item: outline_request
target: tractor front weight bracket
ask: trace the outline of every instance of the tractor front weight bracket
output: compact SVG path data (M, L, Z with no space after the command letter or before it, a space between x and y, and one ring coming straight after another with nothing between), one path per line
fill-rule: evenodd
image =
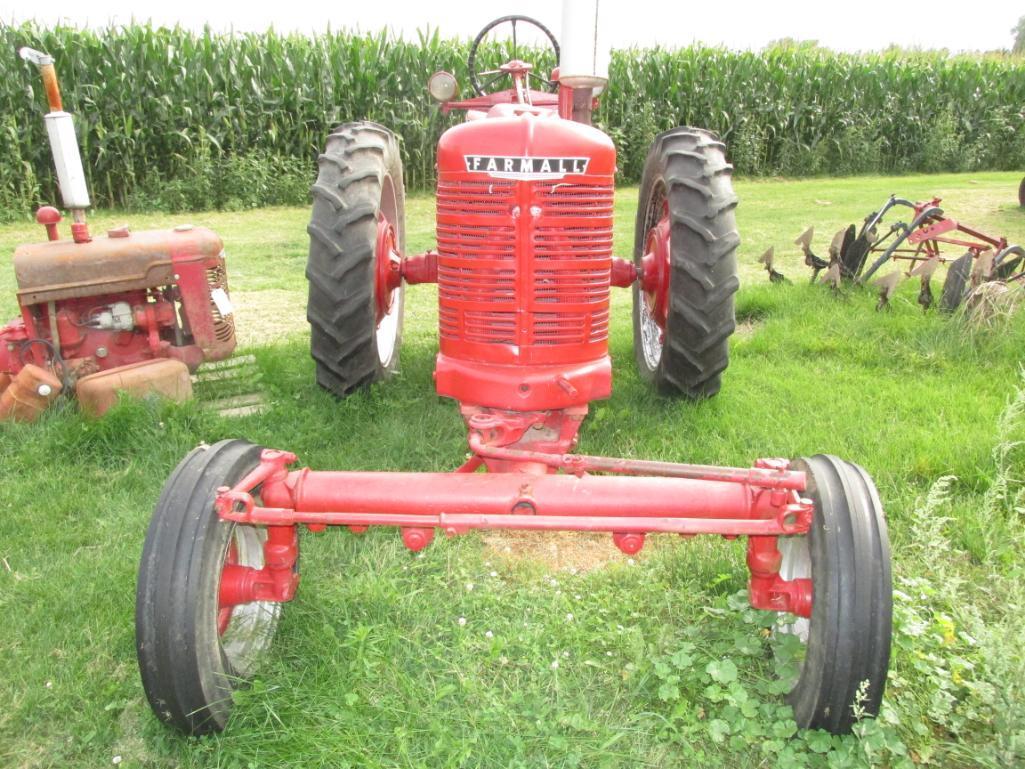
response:
M300 578L295 568L298 557L298 533L295 525L267 526L267 538L264 544L264 565L261 569L235 564L226 564L221 574L219 592L219 608L224 608L258 601L287 602L294 597Z
M546 450L573 442L581 414L568 415L569 429L547 414L548 422L519 419L515 425L503 425L502 414L469 414L471 459L455 472L374 472L287 470L297 457L287 452L264 449L259 466L232 488L219 488L214 507L224 521L268 527L263 569L229 566L222 581L221 600L229 605L249 600L288 601L295 593L296 527L301 524L317 532L328 526L346 526L358 533L375 524L400 528L404 544L414 552L428 547L439 529L450 536L476 529L609 532L620 550L631 555L641 550L647 534L748 536L749 596L753 607L810 616L812 595L810 579L782 579L777 537L807 534L810 527L814 504L800 495L806 487L806 475L778 459L759 460L752 468L717 467L557 453L529 448L535 437ZM489 444L497 437L521 448ZM507 471L514 467L531 467L531 472ZM474 472L483 464L490 472Z
M263 568L258 568L229 563L225 565L221 575L219 591L219 605L221 609L257 601L286 602L293 598L298 586L299 576L295 567L298 559L298 533L296 524L267 525L267 535L263 547ZM262 452L260 464L233 488L218 487L214 508L223 520L237 522L239 516L245 519L256 507L253 491L264 484L279 481L287 476L287 466L297 460L296 454L268 449Z

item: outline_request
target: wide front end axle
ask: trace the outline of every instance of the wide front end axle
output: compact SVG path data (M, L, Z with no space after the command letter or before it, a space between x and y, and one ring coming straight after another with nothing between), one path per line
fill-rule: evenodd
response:
M810 579L784 580L779 574L781 558L775 538L808 533L814 504L800 496L806 485L805 473L792 470L784 459L761 460L752 468L742 469L569 455L541 457L563 473L484 472L414 473L286 470L297 458L286 451L264 450L256 467L232 487L219 487L214 507L221 519L239 524L267 526L269 531L290 530L301 524L320 532L327 526L346 526L358 533L373 525L400 527L405 545L415 552L428 546L437 529L450 536L476 529L609 532L618 548L629 555L640 551L648 534L749 536L748 563L751 569L750 594L753 607L811 616L812 592ZM263 575L247 580L253 587L248 595L235 589L243 574L232 564L232 599L240 603L250 600L290 600L294 587L276 597L262 586L269 584L292 584L273 575L291 571L292 564L277 557L280 536L268 537ZM537 452L522 451L522 462L538 463ZM591 474L593 470L617 474Z

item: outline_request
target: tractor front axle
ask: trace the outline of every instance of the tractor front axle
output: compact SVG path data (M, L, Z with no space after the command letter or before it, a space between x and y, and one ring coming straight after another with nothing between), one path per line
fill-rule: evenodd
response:
M810 579L782 580L777 537L806 534L809 530L814 505L799 495L806 485L805 473L791 470L783 460L761 460L752 468L727 468L570 455L561 456L473 444L483 459L497 452L502 459L557 465L568 474L538 474L519 472L371 472L288 470L296 455L265 449L257 466L235 486L219 488L214 507L222 520L267 526L270 532L292 531L301 523L316 532L330 526L347 526L358 533L373 525L400 527L405 545L415 552L428 546L438 529L451 536L473 529L502 529L610 532L621 551L636 554L648 533L713 534L729 537L747 536L751 602L755 607L810 616L812 593ZM232 575L233 585L282 583L283 559L268 553L261 575ZM295 589L290 583L277 599L269 589L259 592L261 600L288 600ZM587 474L588 469L617 474Z

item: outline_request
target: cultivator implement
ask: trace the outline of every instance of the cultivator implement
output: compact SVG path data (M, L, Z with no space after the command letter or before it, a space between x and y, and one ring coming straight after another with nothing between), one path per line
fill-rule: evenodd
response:
M850 274L866 282L884 265L891 260L909 262L908 273L920 263L936 258L942 263L954 261L950 251L962 251L973 260L987 253L992 255L994 268L998 268L998 274L1009 276L1020 269L1025 250L1018 246L1009 245L1006 238L989 235L946 215L940 205L941 199L937 197L925 202L913 202L892 196L882 208L868 217L850 250L840 256ZM885 221L891 218L890 213L901 208L910 209L910 222L896 221L886 227ZM862 275L861 266L868 264Z
M402 175L396 136L374 123L345 124L333 133L321 158L310 228L308 316L318 383L341 398L395 371L401 340L403 293L407 284L437 282L440 326L435 382L438 394L457 401L468 430L469 459L451 473L321 471L298 468L295 454L231 440L192 451L168 480L149 529L138 583L137 628L140 665L149 701L160 719L190 734L225 728L232 695L270 644L282 604L297 597L300 529L393 527L411 552L427 549L439 531L452 537L476 529L607 532L622 552L635 555L651 534L746 536L750 605L800 618L778 627L807 645L802 672L788 697L799 725L847 732L858 715L878 711L890 653L891 599L889 552L882 506L869 475L855 465L825 454L792 461L762 458L746 469L572 454L589 402L610 396L609 313L612 286L633 290L634 350L640 375L665 393L703 399L718 392L734 325L737 236L733 194L724 145L709 131L680 127L655 138L641 184L632 261L612 255L615 150L609 138L589 124L594 99L605 83L593 25L596 7L577 18L568 2L560 70L551 75L557 94L530 89L531 65L514 58L489 71L477 56L483 37L501 23L516 25L537 24L526 17L506 17L487 26L471 47L469 72L511 79L512 89L455 102L452 75L434 75L429 88L450 109L467 109L468 120L444 133L438 149L437 251L405 254Z
M947 263L948 269L940 301L941 308L949 313L957 308L972 288L985 281L998 280L1008 283L1025 282L1025 247L1009 244L1005 237L991 235L948 216L940 206L941 198L915 202L892 195L882 207L867 216L859 231L853 224L837 232L829 246L829 260L817 256L810 247L815 230L809 227L794 242L802 247L806 264L813 269L813 283L822 269L833 269L834 286L842 279L868 284L883 266L891 262L905 262L904 277L920 277L921 285L918 301L926 310L934 303L931 280L937 266ZM888 276L878 285L883 294L880 306L885 306L896 285ZM901 220L898 213L905 210L908 215Z

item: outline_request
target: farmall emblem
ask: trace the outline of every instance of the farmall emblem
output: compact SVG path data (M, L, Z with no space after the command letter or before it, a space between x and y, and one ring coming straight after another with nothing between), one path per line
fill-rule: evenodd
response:
M514 157L500 156L466 155L464 159L467 172L485 173L493 178L524 180L560 179L569 174L585 174L590 160L586 157Z

